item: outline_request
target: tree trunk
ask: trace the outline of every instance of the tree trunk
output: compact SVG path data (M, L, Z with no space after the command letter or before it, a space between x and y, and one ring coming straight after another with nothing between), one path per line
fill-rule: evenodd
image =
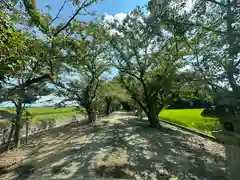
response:
M25 139L26 145L28 142L28 133L29 127L29 123L30 122L26 121L26 130Z
M158 107L153 106L149 108L149 111L147 115L150 123L150 127L154 128L159 129L160 127L158 116L162 109L163 109L163 105L159 105Z
M10 148L10 145L13 134L15 127L14 123L12 123L11 126L10 132L8 138L6 149L7 150L11 149Z
M22 114L22 110L20 104L17 108L16 122L15 125L15 146L16 148L20 148L20 134L21 126Z
M87 112L88 120L91 124L92 122L92 112L90 111Z
M105 100L106 104L106 107L105 112L106 116L109 116L110 112L110 110L112 99L107 99Z
M154 128L158 128L158 127L157 123L158 125L157 118L156 114L153 109L150 109L150 110L147 115L148 119L150 123L150 127Z
M233 25L234 23L234 19L235 15L233 11L232 12L232 7L237 5L238 4L234 4L232 1L228 0L227 3L227 14L226 18L227 32L227 40L229 47L228 46L228 51L230 59L228 62L227 70L227 77L231 87L236 96L239 96L240 87L238 85L234 76L234 72L236 71L236 67L234 65L234 61L237 57L237 55L239 51L236 51L237 47L237 42L236 44L237 38L237 36L233 33L234 31Z
M92 122L95 122L97 118L97 113L94 109L94 111L92 111Z

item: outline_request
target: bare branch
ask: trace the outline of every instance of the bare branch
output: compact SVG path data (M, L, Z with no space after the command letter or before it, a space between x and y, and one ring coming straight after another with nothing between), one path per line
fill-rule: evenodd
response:
M237 67L240 65L240 60L238 60L235 64L234 66Z
M84 0L84 1L81 6L77 9L73 16L69 19L67 23L54 34L54 36L57 36L58 34L69 26L74 18L79 14L79 12L90 5L94 3L94 1L92 1L88 2L88 0Z
M50 21L49 26L56 20L60 17L59 16L65 5L68 1L69 0L65 0L58 12L56 16L55 15L55 19L54 17L51 22Z
M53 82L54 86L55 84L56 86L61 88L69 92L74 94L77 98L78 101L82 99L81 98L78 93L79 92L77 92L70 88L66 87L63 83L59 82ZM72 97L69 97L69 99L75 100L77 99L73 99Z
M18 106L16 101L15 100L11 100L11 101L15 106L16 108Z

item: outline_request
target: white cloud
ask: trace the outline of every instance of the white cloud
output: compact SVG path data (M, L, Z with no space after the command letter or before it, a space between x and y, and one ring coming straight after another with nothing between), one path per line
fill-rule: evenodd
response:
M111 15L105 15L104 20L107 22L113 22L114 21L114 17Z
M120 22L121 22L126 18L127 14L123 13L119 13L115 15L114 18Z
M106 14L104 20L105 18L105 21L109 22L113 22L115 20L119 20L117 21L121 22L126 18L127 14L125 13L118 13L113 16L113 15Z
M120 22L120 23L126 18L127 14L125 13L118 13L114 15L111 15L106 13L104 19L104 23L106 27L108 27L108 23L114 22L114 20L116 20ZM111 35L118 33L116 34L121 35L121 33L119 33L116 29L112 29L109 31Z

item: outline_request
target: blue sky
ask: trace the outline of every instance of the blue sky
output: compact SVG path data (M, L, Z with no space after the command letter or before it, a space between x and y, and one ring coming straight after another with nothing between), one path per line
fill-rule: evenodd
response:
M149 0L98 0L98 3L95 4L91 6L88 10L104 14L114 15L123 13L127 13L132 10L137 6L143 6L147 4ZM65 0L37 0L37 5L39 10L47 11L46 5L50 5L52 9L51 11L50 9L50 15L55 16L60 8L64 1ZM66 22L70 16L74 13L75 9L72 5L71 2L68 2L60 15L60 22ZM82 16L78 16L77 18L85 20L87 20L91 19L90 17ZM84 0L79 0L82 1Z

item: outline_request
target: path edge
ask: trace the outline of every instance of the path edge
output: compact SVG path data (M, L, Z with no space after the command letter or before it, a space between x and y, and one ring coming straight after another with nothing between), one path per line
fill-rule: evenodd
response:
M216 142L220 144L225 144L220 140L218 139L213 136L206 134L190 128L188 128L184 126L171 122L167 121L168 120L159 119L159 121L165 123L179 128L183 130L194 134L210 140Z

